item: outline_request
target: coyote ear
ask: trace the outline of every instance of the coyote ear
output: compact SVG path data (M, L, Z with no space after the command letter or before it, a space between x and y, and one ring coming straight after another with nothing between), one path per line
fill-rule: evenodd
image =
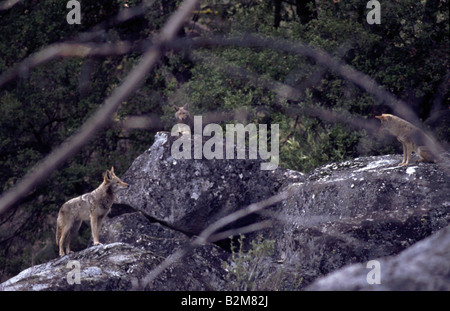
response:
M104 175L104 180L107 181L111 180L112 179L111 172L107 170Z
M110 171L113 175L114 173L114 167L112 166Z

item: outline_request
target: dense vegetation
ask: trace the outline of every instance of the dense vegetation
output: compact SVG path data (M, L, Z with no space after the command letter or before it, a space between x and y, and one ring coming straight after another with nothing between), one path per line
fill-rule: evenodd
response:
M109 127L102 131L39 187L22 200L20 206L0 218L0 281L29 266L57 256L54 234L55 219L60 205L72 197L90 191L99 184L103 171L114 165L117 175L123 174L135 157L149 147L157 130L169 130L174 121L173 106L188 104L192 114L246 111L247 122L280 124L280 166L307 172L324 163L362 156L398 151L398 146L384 143L370 133L339 122L329 122L310 115L294 113L306 103L337 111L344 111L368 119L379 113L391 111L371 95L308 59L272 49L235 47L218 47L191 51L167 51L139 90L121 105ZM449 95L447 87L449 76L449 23L448 0L415 0L383 1L381 5L381 24L368 25L366 2L358 0L307 0L273 1L252 0L238 1L212 0L203 2L191 20L204 28L204 33L189 25L179 35L185 37L220 35L233 37L247 33L305 43L323 49L374 79L397 97L406 102L445 145L450 136ZM145 14L121 24L110 27L94 39L97 44L127 40L136 48L133 52L119 56L57 59L29 71L0 88L0 192L12 186L41 159L78 129L121 81L140 57L139 46L159 30L180 1L154 1ZM7 10L0 11L0 72L5 72L32 54L51 44L64 41L81 40L80 34L113 17L122 9L140 4L139 0L81 1L82 24L69 25L66 21L67 10L65 1L43 0L24 0ZM225 70L226 66L239 67L263 77L301 89L305 95L297 100L280 99L271 91ZM150 116L161 121L155 127L143 129L125 129L120 126L127 116ZM89 238L89 231L85 230L84 242Z

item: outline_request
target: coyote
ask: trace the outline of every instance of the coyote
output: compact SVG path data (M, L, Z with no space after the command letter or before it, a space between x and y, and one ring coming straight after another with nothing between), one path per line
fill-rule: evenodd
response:
M59 255L63 256L70 253L70 243L71 237L77 234L82 222L90 220L92 234L94 245L100 245L99 238L99 234L104 217L108 214L114 201L116 192L122 189L126 189L130 186L118 178L114 173L113 166L110 171L108 170L104 173L103 182L98 188L91 192L72 199L63 204L58 213L56 235L56 242L59 247Z
M191 117L189 112L187 109L187 105L186 105L182 107L176 107L176 111L175 116L177 123L181 123L189 125L191 121Z
M403 161L398 166L408 166L412 152L414 152L420 157L419 162L435 162L438 158L428 147L432 144L431 138L426 135L422 130L410 123L396 116L389 114L383 114L379 116L374 116L381 121L382 129L386 130L397 138L403 144Z
M187 105L186 105L182 107L176 107L175 119L176 119L178 126L178 133L182 135L183 134L190 134L191 131L192 133L192 128L193 126L191 117L189 112L187 109ZM189 126L190 131L188 132L186 127L184 126L180 126L180 124L184 124Z

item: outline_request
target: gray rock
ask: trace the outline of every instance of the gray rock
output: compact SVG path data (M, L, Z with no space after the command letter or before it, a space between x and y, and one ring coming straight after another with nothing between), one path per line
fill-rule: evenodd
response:
M289 185L292 195L289 199L271 209L272 214L281 219L281 225L265 232L265 236L276 241L275 261L284 263L280 269L300 273L304 276L303 281L297 288L302 288L317 277L324 275L351 263L366 262L373 259L396 254L446 226L450 220L450 177L437 165L423 163L406 167L397 167L400 156L380 156L354 159L350 161L329 164L315 170L302 182Z
M53 260L44 264L33 266L23 271L19 274L0 285L0 289L8 291L11 290L60 290L125 290L133 288L131 280L152 267L157 262L157 258L151 254L133 247L127 244L118 242L111 244L91 247L79 252ZM76 280L71 278L71 273L75 271L73 264L79 264L80 284L76 284Z
M385 290L403 291L407 290L418 291L450 291L450 225L430 237L419 242L395 256L386 257L377 260L379 264L379 279L375 283L376 277L373 277L375 267L370 264L368 268L366 264L360 263L348 266L319 279L309 286L307 290L315 291L326 290Z
M211 223L243 207L276 194L280 187L289 180L298 180L303 178L303 174L293 171L279 169L271 171L261 170L262 159L250 160L227 159L220 160L192 159L175 160L171 154L171 147L174 139L168 132L159 132L155 137L155 142L152 147L137 158L121 179L132 185L129 189L120 193L117 198L116 203L128 205L143 213L180 231L190 234L198 234Z
M190 242L191 238L180 232L167 227L155 222L151 222L140 212L136 212L115 217L108 221L102 230L101 236L105 243L125 242L151 254L161 261L185 245ZM171 276L165 276L165 278L170 278L170 282L166 283L155 284L153 288L159 290L188 290L185 288L190 288L193 290L221 290L226 288L225 280L226 278L226 272L223 268L223 263L228 259L229 254L219 247L213 244L207 244L196 249L182 260L179 265L175 265ZM182 282L176 281L183 278Z
M437 238L425 239L450 224L450 177L439 165L422 163L397 168L402 156L395 155L359 158L353 160L325 165L307 175L280 168L273 171L261 171L260 166L262 160L176 160L171 157L172 138L165 131L156 135L154 145L135 160L121 179L131 184L130 188L119 195L116 202L122 211L132 209L139 211L115 216L105 222L100 238L105 246L95 246L26 270L0 285L4 290L128 290L164 259L181 247L212 222L225 215L284 190L292 191L290 197L284 201L233 225L237 227L266 218L276 219L277 223L264 231L248 234L245 239L244 252L255 246L249 242L261 234L263 241L271 241L274 249L271 253L259 248L257 259L250 256L234 257L216 245L209 244L199 248L161 274L149 290L227 290L237 288L248 288L264 290L296 290L305 288L317 279L351 264L357 264L329 276L340 281L325 281L311 285L308 289L339 288L334 286L347 277L354 280L364 275L364 279L341 285L342 289L366 289L367 262L374 259L381 261L383 289L448 289L448 257L448 229L438 232ZM66 267L69 260L77 260L80 264L81 284L68 285L66 277L71 269ZM224 269L224 262L229 263L228 267L251 268L251 280L239 277ZM233 262L233 258L244 258L248 261ZM402 260L410 260L410 264L400 265ZM408 287L406 280L416 280ZM236 282L250 282L248 286Z
M108 221L102 229L101 240L109 244L90 247L82 251L29 268L0 285L1 290L104 290L124 290L143 289L138 287L140 280L170 254L189 241L188 237L181 233L163 227L159 224L152 223L139 213L133 213L118 216ZM225 290L225 271L222 267L222 263L228 256L224 251L214 245L206 245L196 249L193 253L164 271L147 289L154 290L194 290ZM68 263L78 262L80 280L79 284L69 284L68 277L75 267Z

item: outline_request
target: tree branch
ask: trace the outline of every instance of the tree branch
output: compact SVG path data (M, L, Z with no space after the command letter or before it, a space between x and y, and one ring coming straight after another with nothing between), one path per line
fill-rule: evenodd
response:
M21 1L22 0L7 0L0 2L0 11L7 10L11 8L15 5Z
M122 50L131 47L129 42L120 42L112 44L95 44L83 43L94 39L105 33L105 29L125 22L143 14L152 6L155 0L147 0L135 7L123 9L114 17L104 22L98 24L94 26L87 31L77 35L73 42L57 43L53 44L30 56L11 69L0 75L0 87L16 78L22 74L26 74L33 68L39 65L59 57L73 57L123 55L128 52ZM0 12L1 10L1 4L5 5L12 1L11 0L0 3ZM115 54L114 50L115 46L118 50ZM72 47L76 51L71 51ZM83 53L89 53L86 55ZM104 51L99 51L99 49Z
M265 228L272 223L269 221L264 221L231 231L227 231L224 233L215 233L218 231L228 225L251 214L259 212L265 208L278 203L288 198L290 194L289 191L284 191L267 199L250 205L240 210L234 212L214 222L201 232L199 236L194 239L189 243L174 253L169 256L161 263L147 274L137 285L142 289L148 286L166 269L173 264L180 260L193 250L209 242L214 242L229 236L233 234L246 233Z
M107 98L102 106L96 111L94 115L83 124L77 133L68 138L65 142L56 148L40 162L25 176L14 186L4 192L0 199L0 215L4 213L17 203L21 198L31 191L57 168L76 152L93 137L93 135L109 123L114 113L123 101L131 95L142 83L148 73L161 56L161 50L164 44L175 39L177 33L193 10L199 0L185 0L177 11L171 16L162 29L160 35L154 40L155 44L149 48L141 58L139 62L126 77L121 85L115 89L111 95Z
M404 102L395 98L395 96L386 90L373 79L340 60L332 56L328 53L318 48L314 48L301 43L293 43L284 39L263 38L252 35L246 35L246 36L234 38L212 37L202 37L195 40L186 40L186 43L176 42L172 43L174 48L198 48L203 47L207 48L229 46L235 47L260 48L265 48L282 51L306 57L331 70L347 80L360 87L368 93L374 96L382 103L384 103L391 107L395 114L411 122L420 128L431 138L431 142L426 146L436 155L441 154L444 149L429 131L424 128L422 123L418 118L410 107ZM258 85L262 85L267 88L286 98L292 98L301 97L302 93L294 87L264 77L260 77L254 74L248 74L253 81L257 81ZM315 106L309 105L304 110L317 115L330 121L338 119L351 121L353 117L348 113L343 114L333 111L328 111ZM373 129L373 124L364 119L360 118L362 122L357 122L364 128L369 127ZM441 167L446 170L450 170L450 164L447 159L443 158ZM246 70L238 68L234 70L246 76ZM233 73L229 66L223 68Z
M17 66L0 75L0 87L18 77L21 76L27 75L30 70L38 66L58 58L79 57L113 56L127 54L132 50L132 44L126 40L114 43L97 44L89 43L75 43L73 42L59 43L51 45L34 54L20 62Z

